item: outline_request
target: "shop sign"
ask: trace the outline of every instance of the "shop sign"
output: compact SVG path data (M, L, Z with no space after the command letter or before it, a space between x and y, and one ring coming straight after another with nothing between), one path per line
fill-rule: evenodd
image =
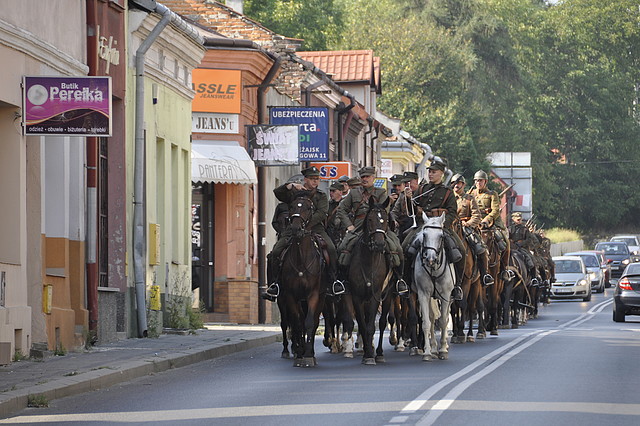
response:
M327 107L270 107L270 124L287 125L297 124L300 128L299 135L299 159L301 162L306 161L328 161L329 123L329 112Z
M198 68L192 71L193 90L196 92L192 104L192 111L197 112L204 112L227 113L239 114L241 111L241 93L242 89L241 78L241 71L237 70L229 70L207 69Z
M255 125L251 126L246 126L246 131L249 149L249 153L256 166L276 166L295 165L299 164L299 160L298 156L299 150L298 140L299 134L299 127L295 125Z
M23 81L23 122L25 135L58 135L81 136L111 136L112 123L111 118L112 105L111 88L111 78L94 76L88 77L32 77L24 76Z
M197 133L233 134L239 134L239 114L207 113L192 112L192 132Z
M322 163L318 162L316 163L310 163L310 166L315 166L320 172L320 179L325 180L336 180L342 176L351 176L351 162L324 162Z

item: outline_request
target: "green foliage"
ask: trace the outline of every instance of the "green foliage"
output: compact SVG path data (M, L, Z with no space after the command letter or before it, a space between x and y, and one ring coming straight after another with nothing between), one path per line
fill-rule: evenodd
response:
M14 352L13 361L13 362L17 362L28 359L28 356L25 356L22 352L21 350L17 350Z
M27 402L27 406L29 407L40 408L44 408L49 407L49 402L46 396L42 394L37 395L29 394L28 397Z
M67 354L67 350L66 349L62 344L63 343L59 343L53 352L54 356L64 356Z
M557 243L575 241L582 239L581 235L576 231L568 229L558 228L553 228L545 231L545 236L550 239L552 243Z

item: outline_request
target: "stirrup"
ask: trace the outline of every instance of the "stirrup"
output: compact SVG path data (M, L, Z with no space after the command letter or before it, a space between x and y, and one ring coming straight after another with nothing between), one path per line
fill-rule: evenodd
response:
M273 297L278 297L279 295L279 284L274 282L275 283L270 284L265 293Z
M485 274L483 277L483 283L485 286L489 286L494 284L494 280L492 276L489 274Z
M532 278L531 282L531 286L534 287L538 287L539 285L539 280L536 278Z
M508 269L507 269L502 272L502 276L503 280L508 281L513 279L514 277L515 279L515 274L512 270Z
M463 292L461 287L456 285L452 291L452 293L451 295L453 299L457 301L461 301L463 298Z
M333 283L331 288L332 290L333 295L340 295L345 293L346 289L343 282L339 280L336 279Z
M409 292L409 289L405 281L401 278L396 283L396 289L399 295L402 296L407 296Z

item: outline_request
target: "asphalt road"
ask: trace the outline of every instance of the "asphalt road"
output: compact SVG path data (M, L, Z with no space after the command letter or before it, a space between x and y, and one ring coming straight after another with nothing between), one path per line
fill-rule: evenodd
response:
M359 358L349 359L327 353L318 337L316 344L319 366L308 369L294 368L291 361L279 358L281 344L275 344L147 377L101 391L53 401L49 408L27 409L4 422L38 424L86 424L277 425L487 425L640 425L640 397L637 389L640 378L640 317L627 317L628 323L621 324L612 322L611 288L603 295L595 293L591 302L556 300L541 309L539 317L516 330L500 330L500 335L464 345L452 345L449 360L428 363L405 352L396 352L386 343L386 364L363 366Z

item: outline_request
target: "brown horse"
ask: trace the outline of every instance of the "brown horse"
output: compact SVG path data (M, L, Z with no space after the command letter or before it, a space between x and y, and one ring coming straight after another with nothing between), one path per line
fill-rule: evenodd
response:
M462 226L458 221L454 227L454 229L464 246L465 256L465 265L461 285L463 292L463 299L459 301L454 301L451 310L453 329L452 343L457 343L474 342L473 331L473 319L474 315L478 310L478 301L480 298L482 290L481 279L475 256L463 232ZM478 338L484 338L486 334L484 327L484 322L480 316L478 320ZM469 320L469 326L466 338L465 336L464 329L465 320ZM479 315L483 314L479 311Z
M374 365L378 362L384 362L382 342L387 316L390 306L389 289L388 282L392 272L391 265L386 252L386 235L388 231L388 214L386 209L389 201L388 197L383 204L375 204L374 199L369 198L369 208L365 216L362 228L362 234L354 246L348 272L348 280L359 333L362 337L364 353L362 362L366 365ZM383 309L379 325L380 339L374 358L373 340L375 329L375 321L379 305L384 300Z
M501 296L504 284L503 279L500 273L501 265L501 258L506 255L508 260L508 247L504 252L500 252L494 232L499 232L493 227L481 228L481 235L489 254L489 268L488 272L494 279L494 284L490 286L486 289L486 327L490 332L491 335L498 335L499 314L501 302Z
M283 261L281 269L280 294L285 310L283 316L291 330L292 350L295 356L294 366L303 367L311 367L317 364L314 348L314 340L324 302L325 294L323 283L325 272L325 261L313 234L305 228L315 210L311 197L311 193L307 191L300 191L289 205L289 212L291 235L291 241L283 256Z

